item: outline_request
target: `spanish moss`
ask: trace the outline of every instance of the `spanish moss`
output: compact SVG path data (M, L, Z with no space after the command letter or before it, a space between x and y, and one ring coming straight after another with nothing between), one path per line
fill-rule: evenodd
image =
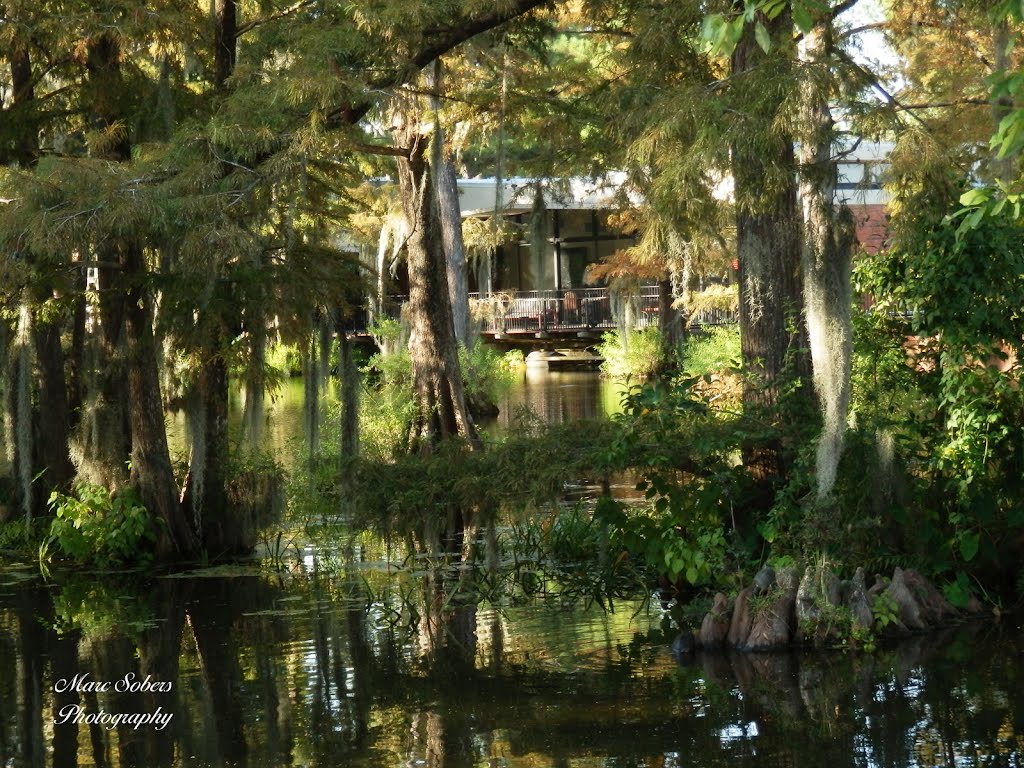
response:
M245 442L254 446L260 445L263 438L265 418L266 364L267 343L266 320L262 309L256 309L250 325L249 340L249 361L246 369L244 385L245 391L243 415L243 431Z
M206 409L203 399L201 389L196 383L188 388L186 400L185 416L189 442L189 479L190 487L188 495L191 501L191 509L195 530L202 530L203 501L205 497L205 480L207 461L207 428Z
M6 406L10 395L9 367L3 364L0 368L0 392L3 416L3 427L0 431L0 455L9 461L15 444L14 433L14 420L11 413L11 409ZM6 321L0 320L0 361L7 361L10 353L10 329Z
M26 524L30 523L32 518L33 501L32 496L32 434L31 376L32 360L32 316L31 309L27 301L23 301L20 307L16 341L17 368L16 393L16 471Z

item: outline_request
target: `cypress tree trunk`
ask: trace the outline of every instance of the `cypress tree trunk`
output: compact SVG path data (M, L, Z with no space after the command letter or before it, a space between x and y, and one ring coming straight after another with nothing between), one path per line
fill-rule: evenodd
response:
M685 338L687 318L685 312L680 312L675 305L675 298L671 276L667 274L658 282L658 327L661 341L660 366L663 373L669 373L674 369L677 361L677 354Z
M14 496L27 524L31 521L34 509L32 488L33 448L33 438L31 394L32 344L32 313L27 302L23 301L19 310L19 318L13 353L14 359L14 374L12 378L11 406L14 440L14 448L12 458L13 472L16 483Z
M410 233L406 243L410 285L409 310L411 326L410 347L413 364L414 390L417 412L410 434L410 448L428 453L443 439L462 436L475 447L480 446L476 431L467 407L452 319L445 258L439 223L439 215L425 153L426 139L407 127L402 133L410 155L398 159L398 172L401 198Z
M229 401L227 361L224 356L228 338L222 313L232 305L229 289L217 266L211 278L214 282L211 300L200 311L209 334L203 341L202 365L198 385L203 413L200 419L204 438L202 450L193 452L183 500L190 508L206 550L220 552L224 550L224 541L232 539L227 529L233 526L227 511L226 472L229 445L227 433ZM214 88L222 90L235 65L237 45L237 8L235 0L217 0L212 4L214 35Z
M147 273L142 249L137 243L129 243L123 250L122 266L128 287L126 294L126 327L129 352L128 361L128 376L132 449L132 483L138 487L143 502L151 513L163 520L166 525L161 528L157 544L157 556L164 560L190 556L197 551L197 541L179 497L168 450L159 377L157 346L152 330L152 305L146 284Z
M6 320L0 318L0 399L0 417L3 423L0 427L0 452L7 463L13 467L13 455L15 439L14 434L14 420L11 402L11 381L16 375L14 360L11 356L11 330ZM0 505L0 523L7 522L15 512L10 505ZM1 487L7 487L12 478L0 478Z
M340 329L338 333L339 343L339 358L341 401L340 455L344 458L355 458L359 452L359 373L352 354L352 346L344 330Z
M99 299L97 309L99 338L90 367L96 377L85 399L86 418L80 431L79 474L86 480L114 490L124 485L128 479L126 463L131 451L131 430L127 408L129 401L128 375L125 365L124 330L126 301L117 246L108 245L96 249ZM131 146L127 133L116 128L122 116L122 105L118 102L125 90L120 69L120 47L115 33L109 32L89 39L86 62L91 112L90 121L95 130L114 132L99 156L112 162L130 162Z
M219 322L215 322L206 346L209 355L204 362L199 378L199 390L204 412L202 421L205 437L202 498L198 508L203 520L202 533L204 543L210 549L220 549L216 542L211 541L211 536L217 538L214 531L224 524L228 513L226 490L226 468L229 452L228 427L229 401L229 386L228 367L224 355L226 344L226 332Z
M37 321L33 329L37 363L36 368L39 403L37 422L37 465L42 473L42 489L47 492L54 489L67 493L75 476L75 468L71 461L69 448L70 432L70 418L65 380L65 357L61 342L62 323L50 321ZM45 499L39 498L39 507L45 503Z
M739 262L741 351L745 372L743 398L745 411L769 422L777 421L788 356L800 346L798 320L803 306L798 274L800 259L800 238L793 142L790 136L771 127L782 106L781 96L773 102L761 96L758 114L753 116L763 133L758 141L734 145L732 165L737 199L737 253ZM766 482L784 475L784 461L778 445L761 441L746 447L743 459L755 480ZM756 71L767 62L749 26L732 55L733 80ZM765 22L776 42L791 32L792 23L786 11L771 22ZM770 56L782 56L777 47L772 48ZM802 372L798 360L795 372Z
M319 449L320 412L319 407L320 386L318 381L320 368L316 359L316 334L311 331L308 338L303 342L300 352L301 356L304 391L304 417L309 461L312 461Z
M99 301L94 307L94 321L93 338L86 340L84 346L86 361L84 369L88 374L82 382L83 413L79 426L77 441L79 445L77 462L80 477L88 482L102 485L112 490L122 487L128 480L126 462L131 450L129 417L127 411L128 397L124 339L124 297L121 292L115 253L108 248L99 253L98 286Z
M851 292L850 258L853 238L851 217L846 227L837 227L835 205L836 165L832 157L833 123L829 107L831 80L828 67L831 50L831 17L825 17L803 36L798 48L804 76L801 89L800 193L803 207L804 235L802 254L806 316L815 388L823 418L823 430L818 440L816 462L817 495L820 500L828 497L834 485L843 447L849 402L852 359Z
M249 330L250 353L245 382L245 398L243 420L243 429L244 441L253 448L259 447L262 442L263 436L266 378L266 348L267 344L266 319L262 306L253 307L247 323Z
M86 294L86 275L84 265L78 260L75 265L74 276L75 283L73 289L74 299L71 322L71 342L66 361L68 374L67 385L67 393L70 429L75 430L80 426L84 393L86 336L87 305Z
M446 149L445 131L440 117L441 103L440 93L443 87L443 64L438 58L427 71L427 88L432 91L431 104L434 115L434 132L431 142L431 156L430 160L438 203L443 245L445 253L449 295L452 309L453 324L456 342L470 348L475 340L470 330L468 295L468 280L464 246L461 227L461 212L455 167Z
M42 513L49 490L69 491L75 472L70 456L70 418L68 406L64 356L61 340L63 322L60 317L35 318L35 307L55 297L49 272L32 253L26 259L33 267L34 288L25 292L25 299L32 302L21 310L30 313L21 320L31 324L31 341L35 348L36 407L32 408L29 376L29 338L22 339L18 381L19 417L19 432L26 430L33 434L22 435L22 440L32 438L33 447L18 450L20 483L23 506L28 516ZM32 64L28 47L16 37L11 46L10 61L14 108L21 114L15 122L16 130L10 159L25 168L35 168L40 152ZM40 494L32 494L31 487L32 478L40 478ZM25 417L24 409L30 412L29 418Z

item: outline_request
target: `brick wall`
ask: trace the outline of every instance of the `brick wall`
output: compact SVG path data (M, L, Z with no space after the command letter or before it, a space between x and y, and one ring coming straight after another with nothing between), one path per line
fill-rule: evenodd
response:
M869 253L876 253L885 246L888 234L888 227L886 206L879 204L850 204L849 207L855 220L857 238L863 250Z

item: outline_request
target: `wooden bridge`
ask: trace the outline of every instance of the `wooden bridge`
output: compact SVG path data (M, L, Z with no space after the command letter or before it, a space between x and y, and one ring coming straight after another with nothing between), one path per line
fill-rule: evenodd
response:
M477 294L470 294L472 314L480 326L481 334L497 339L522 340L567 337L596 338L606 331L620 327L621 317L630 312L632 327L641 329L657 325L660 308L658 286L643 286L637 296L630 299L613 297L608 288L577 288L557 290L500 292L482 297ZM715 310L703 313L691 321L691 325L703 326L733 324L738 320L736 311ZM620 307L613 306L617 300Z
M642 286L638 295L631 298L615 297L608 288L579 288L533 291L500 291L485 295L470 293L471 316L484 340L532 346L550 340L556 340L569 346L589 346L605 332L619 328L619 319L616 314L632 313L632 327L641 329L657 325L660 307L658 285ZM736 310L708 310L691 319L691 328L734 324L739 321ZM399 319L405 296L390 296L386 314L393 319Z

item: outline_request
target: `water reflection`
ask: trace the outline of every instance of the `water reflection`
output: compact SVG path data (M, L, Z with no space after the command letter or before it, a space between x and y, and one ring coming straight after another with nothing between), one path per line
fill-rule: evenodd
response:
M194 577L157 579L144 584L74 580L55 588L36 583L0 586L0 765L9 766L371 766L734 766L1019 766L1024 706L1019 676L1019 640L1013 628L965 628L937 640L918 639L882 655L705 655L677 664L666 646L658 610L623 603L614 614L548 602L516 607L458 604L434 576L361 571L270 576L239 571ZM61 717L78 706L84 713L171 714L167 728ZM118 691L116 681L148 679L170 686ZM106 691L58 684L74 678L115 684Z
M556 424L582 420L602 419L621 410L622 386L602 377L595 371L551 371L541 368L525 368L522 373L522 379L508 394L499 405L498 425L506 429L525 408L547 423Z
M523 368L519 379L499 403L499 416L483 424L484 428L506 429L526 413L547 423L562 423L584 419L602 419L621 410L622 385L601 377L596 371L551 371L535 368ZM293 456L300 455L304 439L304 387L301 379L287 379L267 402L265 416L264 433L267 444L278 458L290 465ZM184 411L170 413L167 420L168 438L172 453L179 461L186 462L188 453L187 429ZM233 388L229 402L229 424L232 442L240 439L242 407L242 395ZM332 388L330 397L337 396Z

